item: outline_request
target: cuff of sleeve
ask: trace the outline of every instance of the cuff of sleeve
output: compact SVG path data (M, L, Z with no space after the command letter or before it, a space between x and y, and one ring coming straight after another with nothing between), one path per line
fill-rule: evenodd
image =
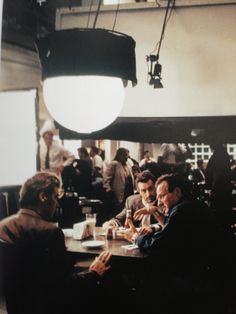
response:
M96 283L98 285L100 285L101 281L101 276L96 272L92 270L88 270L90 269L87 270L83 272L79 272L81 273L77 274L87 279L90 278L90 281Z
M134 233L132 237L132 242L135 243L136 243L137 237L138 237L138 233Z
M162 229L161 225L157 224L152 224L151 227L154 233L155 232L160 231Z
M120 222L115 219L112 219L112 220L116 225L116 227L120 227L121 226Z

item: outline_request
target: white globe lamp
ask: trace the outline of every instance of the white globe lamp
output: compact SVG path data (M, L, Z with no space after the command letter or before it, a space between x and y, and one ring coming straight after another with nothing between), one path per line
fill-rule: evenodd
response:
M44 101L50 113L55 120L65 128L81 133L90 133L105 128L115 120L121 111L124 101L124 88L130 79L134 87L137 82L136 75L135 50L135 42L131 37L124 34L102 29L75 29L71 30L57 31L40 39L37 43L41 64L42 72Z

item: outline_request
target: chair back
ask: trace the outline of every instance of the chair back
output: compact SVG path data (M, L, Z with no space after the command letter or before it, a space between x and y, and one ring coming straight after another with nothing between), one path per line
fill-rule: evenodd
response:
M41 314L52 313L50 306L50 288L45 279L48 273L45 268L45 277L43 269L46 264L46 260L43 255L43 252L20 247L16 245L10 244L0 240L0 293L5 296L7 310L8 314ZM40 266L44 263L43 267Z

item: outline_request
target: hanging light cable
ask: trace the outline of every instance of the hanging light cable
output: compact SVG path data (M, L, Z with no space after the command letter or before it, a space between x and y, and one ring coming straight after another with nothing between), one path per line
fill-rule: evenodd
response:
M117 5L116 14L115 12L115 17L112 29L114 31L116 23L118 13L120 4L120 0L118 0Z
M102 5L102 0L99 0L97 8L95 17L93 27L94 29L96 27L97 19L100 11L101 3Z
M161 34L160 39L156 45L154 50L147 56L146 57L146 61L151 63L149 67L148 65L148 75L150 76L149 83L151 86L152 84L154 88L163 88L163 86L161 82L161 76L162 68L161 64L159 64L160 51L162 42L163 41L165 32L166 26L172 13L173 9L175 5L175 0L168 0L168 2L165 13L164 22L163 22ZM157 51L156 55L152 53L156 51L157 49Z

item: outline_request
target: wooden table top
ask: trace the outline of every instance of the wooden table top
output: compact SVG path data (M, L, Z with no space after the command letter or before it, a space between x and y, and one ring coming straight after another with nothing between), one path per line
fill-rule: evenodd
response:
M98 255L99 254L103 251L105 250L109 250L112 254L113 256L126 257L130 257L142 259L148 256L148 254L141 252L138 248L130 250L128 250L122 247L124 245L129 245L130 243L124 239L106 239L106 237L104 233L104 230L100 227L96 227L95 230L95 234L96 240L102 240L106 242L105 243L102 247L96 248L87 248L82 245L82 242L95 240L93 237L88 238L81 240L76 240L72 238L74 237L66 237L65 240L65 244L68 252L84 254Z

